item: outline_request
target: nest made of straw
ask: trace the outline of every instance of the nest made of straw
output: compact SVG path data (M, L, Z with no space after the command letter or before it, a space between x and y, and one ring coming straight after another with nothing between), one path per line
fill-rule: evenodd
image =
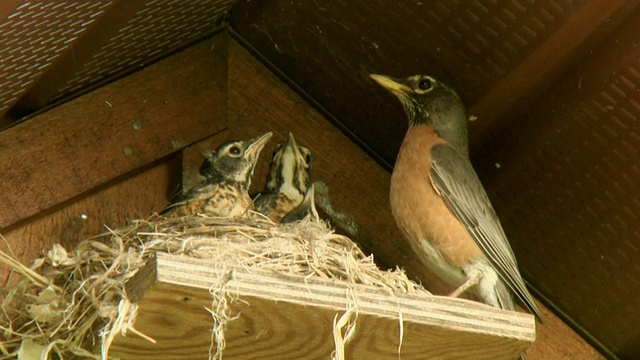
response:
M149 219L134 221L131 225L82 242L70 252L57 244L30 267L21 264L8 254L0 252L0 262L10 265L14 272L21 275L16 286L6 290L0 321L0 359L18 358L66 358L72 355L106 359L110 345L116 334L132 332L141 336L134 327L137 307L126 298L125 285L154 253L163 252L211 259L222 268L268 269L276 273L336 279L347 284L364 284L385 289L392 293L428 293L424 288L408 279L402 270L382 271L375 264L372 256L365 255L355 243L346 237L335 234L325 222L305 221L287 225L275 224L262 218L242 219L227 219L196 216L169 218L155 216ZM210 357L220 358L224 343L224 328L229 316L225 312L224 292L213 291L212 314L214 319L212 326L216 339ZM101 349L97 355L96 342Z

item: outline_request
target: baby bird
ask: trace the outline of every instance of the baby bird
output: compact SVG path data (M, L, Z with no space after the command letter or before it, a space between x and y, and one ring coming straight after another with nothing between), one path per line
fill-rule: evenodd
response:
M308 218L312 221L320 221L320 217L316 208L315 203L315 187L312 183L305 195L303 200L300 204L290 211L283 217L281 221L283 224L296 222L304 220Z
M164 209L161 214L170 217L201 214L216 217L235 217L246 216L249 210L253 208L253 203L248 193L254 169L261 151L272 135L270 131L258 137L250 140L237 140L224 143L206 158L200 168L200 174L205 177L204 183L192 189Z
M273 158L264 191L257 195L254 201L255 210L266 216L274 222L280 222L285 215L292 210L302 202L310 184L310 164L312 160L312 154L306 147L297 144L293 135L289 133L288 141L284 144L280 143L274 153Z

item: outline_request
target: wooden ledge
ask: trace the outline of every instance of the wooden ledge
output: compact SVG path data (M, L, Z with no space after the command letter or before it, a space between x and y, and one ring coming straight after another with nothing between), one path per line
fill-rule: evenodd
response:
M392 294L376 288L362 285L348 285L337 280L309 279L299 276L286 276L263 270L228 269L221 270L210 260L158 253L156 258L128 284L127 292L131 297L141 299L135 328L158 341L154 345L133 335L119 338L113 344L111 355L123 359L154 359L161 355L162 359L192 359L208 357L211 341L212 318L206 308L211 308L212 296L208 289L220 278L225 279L230 299L231 317L238 316L229 322L226 331L225 359L258 358L299 359L329 358L335 347L333 339L333 321L349 308L349 302L357 303L356 336L346 345L345 356L354 359L398 359L399 346L402 359L434 358L445 359L513 359L535 341L535 321L532 315L505 311L467 300L436 296ZM402 344L400 348L400 314L402 314Z

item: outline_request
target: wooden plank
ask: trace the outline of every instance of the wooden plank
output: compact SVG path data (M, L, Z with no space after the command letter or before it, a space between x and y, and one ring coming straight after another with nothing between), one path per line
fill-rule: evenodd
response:
M334 316L339 316L349 307L346 293L350 292L358 303L357 335L346 347L346 357L354 359L419 359L428 358L451 359L513 359L535 339L535 323L531 315L500 310L478 303L446 297L390 294L382 290L362 285L350 285L334 280L278 275L269 271L234 269L232 279L225 285L231 292L232 316L239 316L227 324L225 358L232 359L254 358L303 359L328 358L334 349L332 332ZM209 354L212 321L206 309L213 299L209 289L216 280L232 269L221 270L210 260L158 253L156 262L147 264L156 270L140 272L144 276L158 279L136 279L133 284L154 284L151 288L127 289L128 293L147 292L139 304L136 328L157 341L154 345L133 337L118 338L110 355L124 359L153 359L161 352L164 359L180 359L203 358ZM403 318L403 334L401 351L399 355L400 337L399 313ZM170 317L165 315L168 308L174 310Z
M167 191L170 187L173 169L178 168L174 163L165 161L111 185L99 188L55 210L41 215L22 223L17 227L1 234L8 242L0 242L0 249L7 252L6 243L10 246L13 253L25 264L29 264L56 243L63 245L69 251L73 250L78 242L106 231L105 225L114 228L126 225L126 219L147 218L152 212L161 210L167 203ZM4 265L0 265L0 281L6 278L8 270Z
M447 294L451 289L434 278L413 256L409 246L397 229L390 212L388 201L388 190L390 174L376 163L295 93L235 42L231 42L229 50L229 130L232 137L254 136L262 131L272 130L275 134L269 147L285 139L287 131L292 131L298 140L317 154L312 167L313 179L325 181L330 186L332 198L337 208L350 214L369 235L361 238L363 246L374 253L378 262L392 267L398 265L406 269L409 274L425 283L428 289L437 294ZM541 306L546 322L538 325L538 339L528 351L528 360L542 359L546 360L563 359L570 357L585 359L605 359L599 353L545 307ZM263 171L269 165L262 160L257 170ZM265 155L273 148L266 148Z
M46 112L14 127L0 133L0 149L5 155L0 158L0 168L13 170L0 173L0 229L41 212L123 174L150 163L222 129L226 118L226 36L217 36L129 76Z

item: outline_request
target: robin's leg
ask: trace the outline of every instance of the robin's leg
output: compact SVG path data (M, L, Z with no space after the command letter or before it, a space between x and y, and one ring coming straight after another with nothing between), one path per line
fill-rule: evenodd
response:
M482 272L478 270L473 270L469 275L469 276L465 282L448 296L452 297L458 297L470 288L478 284L482 276Z

